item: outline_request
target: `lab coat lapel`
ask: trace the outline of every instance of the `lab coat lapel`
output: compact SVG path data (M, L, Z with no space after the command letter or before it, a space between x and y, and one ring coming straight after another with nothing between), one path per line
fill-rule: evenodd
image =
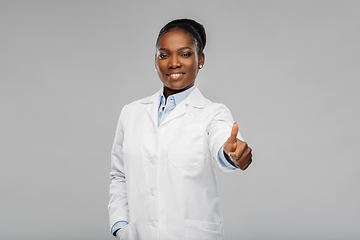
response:
M158 92L151 96L143 99L141 101L142 104L147 104L147 108L146 109L149 116L152 120L156 128L158 127L158 117L159 99L160 94L161 96L162 89L158 91Z
M147 111L155 126L157 129L158 123L158 111L159 103L158 105L157 101L155 101L147 107Z
M198 88L195 88L184 101L183 101L178 105L175 108L164 121L162 124L164 124L176 118L181 116L186 113L187 109L187 105L198 108L203 108L205 104L206 99L204 97L201 93Z
M164 124L172 120L173 119L178 117L186 113L186 106L183 100L179 105L176 106L173 110L166 118L163 122L162 124Z
M186 106L189 105L193 107L199 108L203 108L205 106L206 100L204 96L203 96L198 88L195 88L184 101L183 101L178 105L175 108L164 121L162 124L164 124L167 122L171 121L171 120L181 116L186 113ZM162 89L158 91L158 92L151 96L143 99L141 101L142 104L146 104L148 105L146 109L149 116L152 120L156 128L158 127L158 115L159 101L159 97L161 94L163 90Z
M207 100L202 94L198 88L196 87L184 101L185 103L186 104L196 108L204 108L205 105Z

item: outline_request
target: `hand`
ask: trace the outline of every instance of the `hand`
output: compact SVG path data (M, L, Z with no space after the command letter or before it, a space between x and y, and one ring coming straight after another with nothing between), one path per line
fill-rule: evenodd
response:
M248 147L247 143L237 139L238 127L236 121L233 125L230 137L228 139L224 144L223 147L224 151L230 158L238 168L244 170L251 164L252 160L252 148Z

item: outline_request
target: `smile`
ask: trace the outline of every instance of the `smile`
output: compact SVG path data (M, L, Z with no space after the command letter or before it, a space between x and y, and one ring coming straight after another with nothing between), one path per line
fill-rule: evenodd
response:
M176 80L180 78L184 75L186 74L184 73L169 73L165 75L169 76L170 79Z
M165 75L170 76L176 77L186 74L184 73L170 73L172 74L167 74Z

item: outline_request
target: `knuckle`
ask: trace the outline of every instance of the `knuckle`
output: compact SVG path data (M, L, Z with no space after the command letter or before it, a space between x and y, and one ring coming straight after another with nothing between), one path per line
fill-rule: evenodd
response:
M247 143L245 141L244 144L242 146L243 151L247 150L248 148Z

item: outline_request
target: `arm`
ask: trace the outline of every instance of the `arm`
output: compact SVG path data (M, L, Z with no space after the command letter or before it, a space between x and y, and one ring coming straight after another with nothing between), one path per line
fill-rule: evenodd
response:
M211 154L217 161L220 167L224 171L232 171L240 168L240 169L244 170L250 165L251 161L251 148L245 143L240 134L237 124L233 120L232 116L228 108L224 105L220 104L213 113L215 113L209 126L208 127L208 143L210 148Z
M221 104L217 104L216 108L212 112L211 121L208 126L207 131L208 144L211 154L212 158L216 161L221 169L226 172L237 170L237 167L231 167L231 165L224 156L223 147L224 142L228 139L232 126L233 122L233 118L230 111L225 105Z
M112 149L111 158L111 169L110 176L111 182L109 192L109 205L108 205L110 225L111 230L117 231L112 229L115 224L120 221L128 222L128 207L126 187L126 182L124 166L124 162L122 152L124 136L124 131L123 127L124 123L124 117L126 106L122 110L119 119L116 131L114 142Z

